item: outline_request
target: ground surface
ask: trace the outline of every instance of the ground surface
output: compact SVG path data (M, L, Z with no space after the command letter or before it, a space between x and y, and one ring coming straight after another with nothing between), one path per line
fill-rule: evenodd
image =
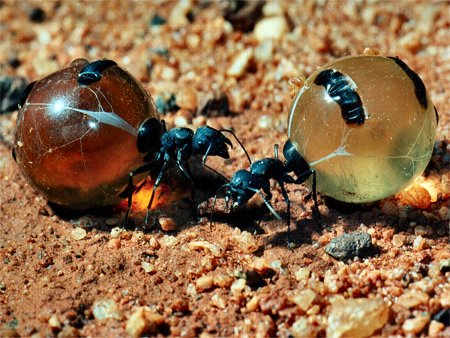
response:
M204 218L197 224L190 210L187 186L174 170L164 182L165 195L155 213L163 227L142 231L142 214L135 210L133 220L136 228L122 229L123 207L100 212L70 213L51 206L27 184L10 154L17 112L1 115L0 124L0 336L17 335L104 336L152 334L179 336L286 336L334 336L395 335L450 336L444 310L450 308L449 233L449 145L450 103L449 96L450 70L448 38L450 8L448 2L417 2L311 1L272 3L263 7L263 16L258 16L258 6L224 17L217 3L207 6L208 1L171 3L158 1L50 2L0 1L0 75L23 76L30 82L56 70L78 57L114 59L138 78L153 97L174 93L179 107L164 115L169 127L186 124L194 129L206 122L216 128L234 128L253 159L272 155L272 144L285 141L288 109L291 103L289 77L310 74L317 67L340 56L361 54L367 46L385 55L397 55L420 74L441 117L436 136L438 150L424 178L426 189L416 187L416 193L403 194L366 206L342 205L319 195L320 211L327 229L320 229L314 221L307 186L289 186L293 218L292 249L286 248L287 226L266 213L259 227L256 222L264 208L257 200L241 213L216 215L214 224L210 228L208 208L203 203ZM324 247L336 236L357 231L368 233L377 249L367 258L340 262L325 254ZM237 146L228 161L211 160L211 164L227 177L248 164ZM198 172L199 196L205 202L220 183L212 174ZM220 93L227 94L233 114L215 109L201 109L205 101ZM252 23L276 16L269 31L278 40L259 42L269 30L253 29ZM282 215L285 207L280 191L274 187L273 205ZM155 13L169 22L161 26L150 26Z

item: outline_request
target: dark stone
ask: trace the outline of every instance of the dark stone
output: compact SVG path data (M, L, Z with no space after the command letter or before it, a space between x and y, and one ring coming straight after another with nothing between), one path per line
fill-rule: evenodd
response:
M433 320L443 323L446 327L450 326L450 310L448 307L447 309L443 309L433 316Z
M26 79L19 77L0 76L0 114L10 113L18 109L18 106L21 101L24 92L28 84Z
M268 285L267 284L267 283L263 277L257 272L253 270L246 270L245 273L246 284L250 286L253 290L254 289Z
M12 68L16 68L20 66L21 62L19 58L18 57L14 55L15 56L11 56L8 60L8 65L12 67Z
M157 26L164 25L166 22L166 20L158 14L154 14L150 21L150 25L153 26Z
M46 14L44 10L42 8L38 7L33 7L28 14L29 20L36 23L40 23L44 22L46 18Z
M176 103L176 96L173 94L169 93L165 93L157 96L155 104L158 111L163 115L168 113L169 112L173 112L178 110L179 108Z
M200 115L203 115L208 117L227 116L232 115L229 106L229 101L227 95L223 93L212 95L206 99L204 103L200 106L198 111Z
M325 252L336 259L343 261L351 259L357 256L361 258L370 255L373 250L372 244L372 240L370 235L366 233L356 232L352 232L354 233L347 234L334 238L324 249Z
M225 19L230 22L235 29L240 31L247 32L252 31L257 21L261 18L262 14L262 9L266 1L258 0L225 0L221 2L222 8L222 14Z

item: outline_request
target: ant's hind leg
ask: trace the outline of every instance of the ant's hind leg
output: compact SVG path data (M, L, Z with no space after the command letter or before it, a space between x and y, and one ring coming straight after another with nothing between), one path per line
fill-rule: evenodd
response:
M290 202L290 200L287 192L282 182L278 182L280 186L282 194L286 204L287 208L287 224L288 228L287 233L287 237L288 247L292 246L291 245L291 237L290 239L291 231L290 227L291 221Z
M168 161L165 161L162 166L153 187L151 196L148 204L147 207L146 215L144 225L146 227L148 227L149 221L150 211L155 195L156 190L159 186L163 176L166 170L168 165Z
M316 171L312 169L313 180L312 187L312 192L316 217L317 222L320 227L323 227L323 224L320 212L318 206L317 196L316 183Z
M123 224L124 227L127 227L130 212L132 203L132 197L135 192L141 189L145 182L145 181L138 187L135 186L133 182L133 178L137 175L150 171L154 165L154 161L147 163L133 171L129 173L128 183L124 191L120 195L120 197L125 198L125 196L128 200L127 204L127 208Z
M195 199L195 190L194 181L192 177L189 165L186 161L184 164L186 165L182 165L180 161L177 161L177 165L180 170L186 178L190 183L191 193L191 197L192 207L194 215L197 220L199 219L196 202Z

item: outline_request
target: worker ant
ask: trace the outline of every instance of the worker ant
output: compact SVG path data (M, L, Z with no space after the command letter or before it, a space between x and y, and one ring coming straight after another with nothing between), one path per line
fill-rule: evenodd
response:
M231 133L242 148L250 162L250 158L242 144L233 131L226 129L219 130L206 126L198 128L196 132L188 128L175 128L167 130L165 122L151 116L141 123L137 131L137 149L142 154L146 154L144 158L144 164L129 173L127 185L119 197L128 198L127 208L123 225L127 225L131 208L133 195L143 187L145 181L138 186L134 186L133 179L136 175L159 171L155 181L147 208L145 225L148 226L150 210L155 196L156 190L159 186L164 174L169 167L176 165L190 183L191 187L191 197L194 213L197 214L195 199L194 181L192 177L188 162L191 156L195 154L203 156L202 165L223 177L220 173L206 164L208 156L218 156L226 159L230 158L227 147L232 147L232 142L222 132ZM86 65L80 72L78 76L78 82L85 85L97 82L101 77L104 70L114 65L115 61L107 60L100 60Z
M164 120L160 121L154 118L149 118L141 124L138 130L137 141L137 146L140 153L148 153L144 159L146 163L129 174L129 178L128 185L122 193L120 197L128 197L127 209L124 221L125 226L127 224L132 203L132 197L134 193L141 189L144 183L137 187L133 183L133 178L137 175L159 169L159 172L153 186L152 193L147 208L145 221L145 225L148 225L150 211L155 195L156 190L160 184L164 174L170 166L176 165L186 179L190 182L191 188L191 197L194 213L197 214L195 200L194 181L192 177L188 161L193 154L202 155L202 165L222 177L224 176L206 164L207 156L218 156L226 159L230 158L228 147L232 147L232 143L228 138L224 136L223 132L231 133L242 148L250 162L250 157L240 141L232 130L226 129L215 129L208 126L199 127L196 132L188 128L183 127L167 130Z
M220 187L214 198L213 209L218 192L222 189L226 189L225 200L228 206L229 201L233 200L232 209L244 204L257 193L261 196L265 204L274 217L281 220L281 216L274 209L270 202L272 195L270 188L270 179L274 179L279 185L287 207L288 245L290 241L290 200L285 187L285 183L300 184L304 182L312 175L312 192L315 208L316 219L319 225L323 225L318 207L316 187L316 174L315 170L311 168L305 160L295 149L294 145L288 140L285 144L283 150L285 161L281 161L278 157L278 144L274 145L274 158L265 158L252 163L249 170L238 170L233 176L229 182ZM296 179L289 175L292 171L296 176Z

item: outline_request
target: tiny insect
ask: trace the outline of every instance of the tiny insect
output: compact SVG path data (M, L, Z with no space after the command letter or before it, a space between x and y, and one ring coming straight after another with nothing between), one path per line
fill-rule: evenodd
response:
M153 170L159 170L147 209L146 220L147 225L155 191L160 183L164 173L169 166L176 165L191 184L191 193L194 205L194 184L187 161L194 154L203 155L202 165L217 172L206 164L208 156L229 157L228 148L233 144L222 132L229 132L240 142L232 130L217 130L207 126L200 128L195 132L187 128L176 128L166 131L165 122L161 121L152 99L133 77L111 60L99 60L90 63L83 59L77 59L67 68L58 71L30 85L19 110L13 155L27 181L49 201L73 209L81 209L118 204L123 198L129 198L125 221L126 225L129 216L133 193L140 188L149 172Z
M279 186L287 207L288 244L290 243L291 203L284 184L303 184L308 178L312 177L312 193L315 209L315 216L318 223L321 227L322 221L318 206L316 188L316 175L315 170L310 168L303 158L297 152L290 141L287 141L283 148L283 153L285 158L284 162L279 159L278 154L278 144L274 145L274 157L261 159L252 163L249 170L238 170L233 176L229 182L220 187L218 191L225 189L225 200L228 205L230 201L233 201L232 207L233 209L244 204L250 200L255 194L259 194L267 207L274 217L280 220L282 219L278 212L274 209L270 202L272 195L270 188L270 179L275 180ZM296 177L292 177L289 173L294 173ZM214 211L215 200L212 207Z

